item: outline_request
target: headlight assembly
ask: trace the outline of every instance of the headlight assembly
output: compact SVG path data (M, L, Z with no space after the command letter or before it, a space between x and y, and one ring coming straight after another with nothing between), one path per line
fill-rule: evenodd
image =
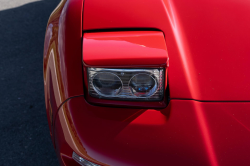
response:
M97 98L109 99L124 100L136 100L159 101L163 99L164 91L164 68L152 69L120 69L98 68L88 68L88 89L90 96Z

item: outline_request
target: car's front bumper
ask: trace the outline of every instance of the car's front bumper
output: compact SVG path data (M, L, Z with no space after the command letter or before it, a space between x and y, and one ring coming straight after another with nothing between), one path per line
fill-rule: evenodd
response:
M249 156L250 152L250 123L249 119L250 111L250 103L246 102L202 102L191 100L171 100L169 106L163 110L101 107L88 104L83 96L70 99L61 107L57 115L55 125L55 136L56 148L62 165L78 165L72 158L73 151L82 157L90 161L101 165L105 164L118 166L127 165L224 165L250 165L250 160Z

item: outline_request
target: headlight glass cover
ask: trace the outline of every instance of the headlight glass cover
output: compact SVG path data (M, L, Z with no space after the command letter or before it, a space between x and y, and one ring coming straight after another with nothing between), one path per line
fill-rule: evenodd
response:
M163 99L164 91L164 68L152 69L122 69L100 68L88 68L88 89L90 96L97 98L111 99L120 100L140 100L155 101L159 101Z

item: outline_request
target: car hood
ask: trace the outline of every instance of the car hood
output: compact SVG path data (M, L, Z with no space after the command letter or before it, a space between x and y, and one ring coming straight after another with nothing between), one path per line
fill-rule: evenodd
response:
M130 28L148 28L160 30L164 32L169 58L169 70L168 75L169 79L170 97L173 99L192 99L202 101L250 101L250 64L250 30L250 2L243 0L207 0L203 1L195 0L190 1L182 0L175 1L167 0L154 0L122 1L108 0L104 1L94 0L86 0L84 7L83 30L111 29L120 30L130 30Z

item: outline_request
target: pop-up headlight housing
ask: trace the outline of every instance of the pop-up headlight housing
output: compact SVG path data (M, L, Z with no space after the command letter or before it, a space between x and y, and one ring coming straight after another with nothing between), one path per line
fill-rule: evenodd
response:
M85 87L85 98L92 104L110 105L155 108L161 108L166 106L166 96L167 80L168 58L164 35L159 31L129 31L125 32L106 32L84 33L83 46L83 63Z

